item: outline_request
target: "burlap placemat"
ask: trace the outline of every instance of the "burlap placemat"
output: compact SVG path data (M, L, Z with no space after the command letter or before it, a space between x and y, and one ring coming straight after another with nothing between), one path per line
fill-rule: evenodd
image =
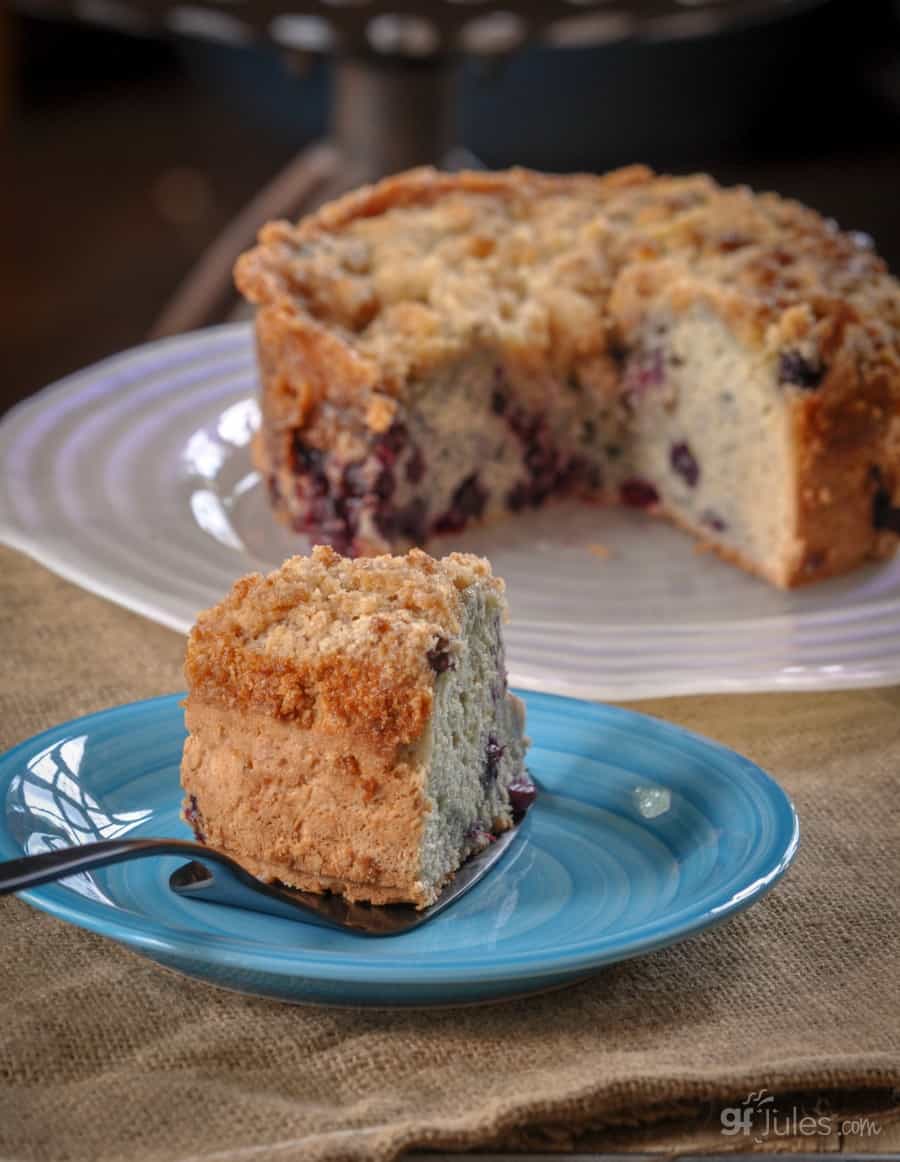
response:
M656 1123L671 1128L685 1118L687 1143L704 1129L707 1147L752 1146L752 1138L722 1138L719 1111L766 1087L785 1118L817 1110L840 1140L839 1111L865 1108L886 1128L897 1110L890 1090L900 1084L900 784L900 690L874 690L842 694L676 699L641 704L640 708L706 733L750 755L774 773L793 796L801 816L803 839L798 863L772 895L725 926L675 947L607 970L576 988L524 1001L466 1010L374 1012L296 1008L234 995L170 974L107 941L6 899L0 909L0 1158L87 1162L231 1159L263 1160L389 1158L410 1145L478 1146L539 1128L549 1141L566 1142L577 1129L604 1126L617 1144L630 1126L646 1146ZM180 688L181 638L68 585L18 554L0 548L0 741L5 747L60 720L111 704ZM806 1137L807 1149L823 1148L824 1128Z

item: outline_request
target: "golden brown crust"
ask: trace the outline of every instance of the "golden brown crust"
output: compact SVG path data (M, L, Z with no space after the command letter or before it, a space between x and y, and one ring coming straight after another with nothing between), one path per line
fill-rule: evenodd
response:
M416 549L405 556L347 560L327 547L317 547L310 558L294 557L268 576L253 575L239 579L223 602L200 614L188 640L185 674L192 698L221 705L237 711L250 710L326 733L364 732L371 741L391 753L419 738L431 714L435 674L427 655L442 638L451 646L460 629L460 590L477 583L488 588L502 605L503 585L483 559L455 553L439 561Z
M309 890L347 886L354 898L383 902L396 898L425 903L424 886L419 882L421 834L428 807L423 790L423 768L409 755L391 755L362 728L334 734L251 710L238 713L191 693L186 704L187 738L182 763L182 784L187 795L188 822L197 828L206 843L229 854L255 874Z
M900 370L892 371L886 363L867 358L859 343L866 335L854 326L856 334L842 336L839 347L831 356L829 374L817 392L800 395L793 403L793 444L796 451L797 525L797 556L790 564L786 584L797 585L843 573L865 559L889 556L896 550L896 537L873 527L873 499L876 488L884 485L893 495L898 483L895 471L900 463L897 444L898 422L897 384Z
M811 353L827 372L813 391L785 384L792 411L797 521L791 555L769 570L779 584L792 585L829 576L895 550L896 535L872 527L872 499L876 486L900 500L900 289L865 237L846 233L796 202L739 188L723 189L706 176L660 177L636 167L603 177L552 177L523 170L449 175L418 169L344 197L295 226L275 222L262 230L259 246L238 260L235 279L246 296L257 304L267 464L290 465L284 442L299 428L313 446L332 448L341 439L346 460L364 454L368 433L387 430L408 381L476 344L500 352L505 362L560 383L573 367L587 380L615 344L633 338L650 312L686 313L698 304L720 316L747 347L776 369L781 351Z

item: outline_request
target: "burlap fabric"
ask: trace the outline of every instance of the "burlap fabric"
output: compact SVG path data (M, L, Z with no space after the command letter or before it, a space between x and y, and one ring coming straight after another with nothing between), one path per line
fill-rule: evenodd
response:
M779 778L799 806L804 839L796 866L771 896L724 927L642 959L610 968L575 988L525 1001L457 1011L381 1012L296 1008L226 993L169 973L106 941L6 899L0 911L0 1158L83 1162L230 1159L262 1160L388 1158L409 1146L481 1147L525 1133L525 1141L570 1144L573 1132L593 1126L595 1144L650 1143L661 1126L667 1141L724 1148L754 1144L720 1136L719 1109L765 1086L783 1109L866 1109L881 1121L864 1149L887 1147L900 1066L900 690L875 690L840 694L676 699L642 704L641 709L697 729L751 755ZM0 549L0 740L5 747L55 722L108 705L180 688L181 638L79 590L17 554ZM802 1141L805 1149L836 1148L828 1145L819 1133Z

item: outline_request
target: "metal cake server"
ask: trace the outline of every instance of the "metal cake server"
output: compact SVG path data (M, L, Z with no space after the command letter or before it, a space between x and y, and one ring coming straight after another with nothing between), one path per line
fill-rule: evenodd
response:
M348 902L338 895L322 895L266 884L249 874L235 860L198 842L160 838L112 839L73 845L0 863L0 895L16 892L65 877L133 859L151 856L181 856L191 860L170 875L170 886L179 896L326 926L369 936L392 936L411 930L433 919L475 886L521 836L531 804L527 805L514 827L503 833L483 851L467 860L433 905L419 911L411 905L374 905Z

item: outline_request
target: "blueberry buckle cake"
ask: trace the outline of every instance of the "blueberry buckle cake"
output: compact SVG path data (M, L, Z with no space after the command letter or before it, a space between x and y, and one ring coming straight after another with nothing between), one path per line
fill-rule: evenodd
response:
M236 266L237 285L258 308L256 322L264 420L254 450L278 516L297 530L353 556L396 551L569 494L664 514L735 563L783 587L820 579L894 552L900 527L900 289L864 236L848 234L795 202L741 188L724 189L705 176L661 177L635 166L603 177L555 177L524 171L446 175L419 169L342 198L298 224L270 223Z
M347 560L323 545L308 558L294 557L268 576L252 575L239 580L224 601L200 615L189 637L186 662L186 738L181 769L185 816L197 839L227 853L260 878L311 891L335 891L351 900L428 906L467 857L483 849L529 806L535 791L525 770L524 707L507 689L501 622L507 614L503 584L478 557L456 553L436 561L417 548L404 557Z

